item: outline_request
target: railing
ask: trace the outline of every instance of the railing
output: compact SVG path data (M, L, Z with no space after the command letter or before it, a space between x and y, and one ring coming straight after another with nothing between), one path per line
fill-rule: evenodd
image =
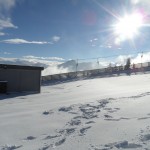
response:
M130 69L126 70L125 67L126 66L120 66L110 67L99 69L90 70L80 71L66 73L50 75L46 76L42 76L42 83L49 82L65 81L68 80L84 78L99 77L104 77L118 75L125 74L129 75L131 74L135 74L139 72L146 72L150 71L150 62L146 62L148 63L143 63L135 64L134 66L132 65L131 64Z

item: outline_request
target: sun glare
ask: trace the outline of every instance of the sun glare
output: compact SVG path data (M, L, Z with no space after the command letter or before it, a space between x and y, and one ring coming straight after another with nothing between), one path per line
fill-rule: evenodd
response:
M124 17L119 19L119 22L116 24L114 30L115 28L115 33L118 37L117 36L117 41L122 41L126 39L131 39L137 35L140 27L141 27L143 22L143 18L142 14L138 13L133 13L135 14L127 15Z

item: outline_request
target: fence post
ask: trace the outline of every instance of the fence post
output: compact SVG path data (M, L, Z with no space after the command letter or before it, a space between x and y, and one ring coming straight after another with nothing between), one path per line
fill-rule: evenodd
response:
M141 70L143 73L143 64L142 63L143 53L142 51L141 58Z
M78 58L76 61L76 75L77 77L78 65Z
M98 75L100 73L100 69L99 62L99 58L97 58L98 70Z

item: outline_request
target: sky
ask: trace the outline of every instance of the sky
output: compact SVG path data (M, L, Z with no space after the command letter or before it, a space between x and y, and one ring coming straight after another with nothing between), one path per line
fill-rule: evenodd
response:
M149 52L150 30L149 26L150 20L150 0L0 0L0 57L7 58L32 58L63 61L62 60L94 58L117 55L125 55L135 54L139 52Z

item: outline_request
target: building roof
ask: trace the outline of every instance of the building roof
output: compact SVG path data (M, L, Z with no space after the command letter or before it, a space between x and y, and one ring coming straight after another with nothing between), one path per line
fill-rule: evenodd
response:
M4 64L0 64L0 69L17 69L30 70L44 70L44 67L30 66L14 65Z

